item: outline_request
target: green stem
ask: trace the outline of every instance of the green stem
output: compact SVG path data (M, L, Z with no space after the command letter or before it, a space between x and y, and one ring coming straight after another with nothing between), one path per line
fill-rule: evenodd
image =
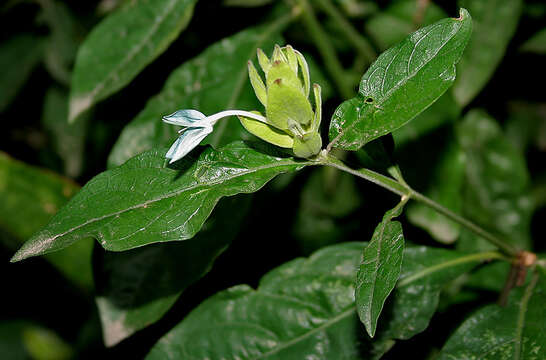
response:
M323 165L330 166L370 181L386 189L403 197L405 196L416 201L420 202L429 207L453 221L465 227L477 235L488 241L496 246L506 254L513 257L519 253L518 249L472 222L444 207L433 200L414 190L408 185L365 168L357 170L350 168L338 159L328 154L321 154L320 160Z
M330 74L333 81L334 81L342 96L346 99L353 97L354 93L352 86L347 80L349 80L344 70L342 65L336 55L335 49L329 39L329 36L321 26L316 17L312 7L309 4L307 0L296 0L301 7L302 13L301 15L303 23L317 48L324 62L326 69Z
M369 41L358 33L358 32L339 10L332 4L330 0L318 0L317 2L324 12L334 20L348 40L360 53L363 57L366 63L363 66L370 64L377 56Z

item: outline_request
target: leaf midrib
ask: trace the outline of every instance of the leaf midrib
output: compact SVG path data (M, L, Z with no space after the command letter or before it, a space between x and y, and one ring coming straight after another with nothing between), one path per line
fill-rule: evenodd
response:
M53 241L58 238L66 235L88 225L123 213L132 210L144 207L148 205L168 198L177 196L187 191L193 190L202 187L209 187L259 171L273 168L286 166L311 165L316 163L308 161L299 163L289 162L278 162L253 168L248 171L240 172L231 176L223 177L215 181L204 184L204 183L195 184L185 188L170 192L166 194L140 203L118 211L98 217L90 219L85 222L47 239L47 241ZM138 168L134 170L140 170L146 168Z

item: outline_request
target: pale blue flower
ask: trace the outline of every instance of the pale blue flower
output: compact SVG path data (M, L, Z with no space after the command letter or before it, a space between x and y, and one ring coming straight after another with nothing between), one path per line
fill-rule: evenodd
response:
M242 116L251 118L266 123L265 117L250 112L238 110L226 110L210 116L206 116L202 113L196 110L188 109L184 110L179 110L168 116L164 116L162 120L166 123L185 127L179 131L180 135L167 152L165 156L172 163L180 159L190 152L194 148L209 134L213 131L214 124L221 118L229 116Z

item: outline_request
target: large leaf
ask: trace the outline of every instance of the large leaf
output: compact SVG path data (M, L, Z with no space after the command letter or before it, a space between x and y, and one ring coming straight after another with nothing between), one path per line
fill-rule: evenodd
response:
M70 99L69 120L73 121L82 113L98 102L127 85L136 75L166 49L188 23L192 15L196 0L137 0L128 2L115 12L111 14L92 30L78 51L72 81Z
M247 214L250 197L231 197L221 201L214 213L207 221L200 232L192 240L177 243L155 244L120 253L104 252L95 271L97 294L96 300L102 324L104 342L107 346L111 346L161 318L174 303L183 291L209 271L216 257L227 248L236 235L243 220Z
M381 50L385 50L402 40L408 35L419 27L418 25L429 25L447 16L444 11L434 3L428 3L424 9L420 9L421 4L413 0L404 0L402 1L396 1L383 11L376 14L365 22L365 29L373 41ZM421 14L421 20L415 17ZM420 20L420 24L415 23Z
M397 339L408 339L426 329L437 308L441 291L445 284L470 270L481 262L501 257L498 253L477 253L471 254L450 250L419 246L405 249L401 275L395 289L386 305L381 319L378 326L378 331L381 335Z
M462 202L461 193L463 186L465 171L465 155L456 142L451 139L444 149L434 170L430 185L426 192L427 196L440 204L457 213L462 213ZM452 243L458 238L461 226L428 207L420 203L411 203L407 210L407 216L410 222L424 229L435 239L443 243Z
M130 124L125 127L111 153L108 160L110 168L121 164L133 156L158 146L167 146L176 138L178 128L161 122L161 116L172 113L177 110L186 108L197 109L207 115L228 109L239 109L248 110L259 109L259 103L251 88L247 72L247 61L255 58L257 48L261 47L268 52L276 42L280 42L279 29L271 26L245 30L231 37L214 44L197 57L183 64L170 75L162 91L148 102L145 107ZM215 127L215 131L206 140L213 146L224 145L232 141L240 140L243 135L250 136L242 127L236 118L222 119Z
M355 293L357 309L360 319L364 324L369 335L373 337L375 333L378 319L385 301L395 286L401 271L404 247L404 240L401 224L393 219L401 214L406 201L402 201L396 207L385 214L382 221L376 228L369 245L365 248L355 284Z
M457 128L457 138L465 154L465 182L463 194L464 198L464 213L468 217L482 226L503 236L505 240L518 247L525 248L530 248L530 224L533 208L529 190L529 175L523 154L511 144L509 140L504 136L498 124L482 110L471 110ZM471 234L461 237L460 245L462 249L470 250L483 249L490 249L491 245Z
M0 68L4 70L0 72L0 112L4 111L15 97L30 75L35 66L40 62L43 54L43 39L27 34L23 34L12 38L0 45Z
M59 176L53 173L27 165L11 158L4 153L0 152L0 213L0 229L9 234L13 242L5 245L16 248L47 223L56 212L78 191L79 187L68 179ZM91 266L91 254L93 243L90 239L86 239L75 246L64 251L46 256L47 260L68 279L81 288L90 291L93 285Z
M274 269L263 277L257 290L245 285L236 286L215 295L202 303L179 324L158 342L147 357L148 360L163 359L302 359L368 359L371 346L360 329L354 306L353 277L364 243L346 243L328 247L320 250L307 259L299 258Z
M358 96L341 104L333 115L328 136L335 146L348 150L356 150L369 141L389 133L405 124L437 100L451 85L455 79L455 65L460 58L472 31L472 21L469 14L465 9L461 9L460 18L448 18L416 31L400 43L381 54L364 75L360 84Z
M82 238L90 236L96 238L105 249L113 251L122 251L157 242L176 241L192 238L200 229L221 197L257 191L267 182L280 173L297 170L312 163L268 154L270 148L258 150L243 142L234 142L217 151L209 147L193 163L189 158L179 162L187 165L185 169L179 170L165 167L165 150L153 150L137 156L118 168L100 174L87 183L75 197L57 213L45 228L33 236L13 257L14 261L63 249Z
M456 100L461 106L467 105L479 92L485 85L502 59L509 42L515 32L522 8L523 0L460 0L459 5L468 9L473 17L474 30L467 49L457 67L458 76L453 88L453 92Z
M439 360L476 358L483 359L546 359L546 306L546 282L544 274L539 278L536 274L527 286L512 290L507 306L501 307L495 304L486 306L469 317L447 341L438 358Z

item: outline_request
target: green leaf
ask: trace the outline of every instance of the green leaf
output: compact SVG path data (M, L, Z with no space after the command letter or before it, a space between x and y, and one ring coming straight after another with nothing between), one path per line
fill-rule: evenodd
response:
M231 197L221 201L214 213L207 221L200 232L191 240L178 243L155 244L120 253L104 252L99 266L95 268L95 277L97 281L97 296L96 300L102 324L104 342L106 346L113 346L125 338L159 320L174 303L184 290L207 273L215 260L230 244L237 234L241 224L248 212L250 197Z
M420 24L415 24L420 11L420 5L417 1L411 0L404 0L402 1L397 1L393 3L383 11L376 14L366 21L365 28L366 32L377 46L383 51L401 41L408 35L415 30L421 25L429 25L447 16L443 10L433 3L428 3L426 7L422 11Z
M4 111L12 101L25 83L32 71L39 63L43 55L43 39L27 34L23 34L12 38L0 45L0 68L4 70L0 72L0 112Z
M204 150L196 161L192 162L189 158L179 162L186 167L181 170L164 167L166 149L154 150L141 154L117 168L101 173L86 184L78 194L56 214L46 227L32 237L13 257L14 261L63 249L82 238L92 236L106 249L112 251L122 251L157 242L178 241L190 239L198 232L220 198L237 194L255 192L279 173L298 170L313 163L268 154L272 149L258 149L242 142L234 142L217 151L209 147Z
M403 199L396 207L385 214L382 221L376 228L369 245L365 248L358 272L355 284L355 292L357 311L361 321L363 322L370 337L374 336L377 326L377 322L385 301L395 286L401 271L404 248L404 240L401 223L391 220L400 215L407 200Z
M465 320L447 342L439 355L438 360L457 359L469 359L474 358L485 359L546 359L546 309L544 305L546 301L546 282L544 276L539 277L536 273L527 286L518 288L512 290L507 306L501 307L495 304L484 307Z
M518 247L529 249L531 243L530 236L530 224L532 213L534 207L530 196L529 183L529 175L523 154L511 144L509 140L504 136L498 124L482 110L471 110L457 128L457 135L458 141L465 154L465 182L463 194L464 214L468 217L482 226L501 235L505 240ZM487 242L469 233L458 242L460 249L472 251L479 249L484 250L493 248Z
M523 0L506 0L502 1L492 0L460 0L459 6L467 8L472 15L474 30L466 50L457 67L458 76L453 87L453 93L457 102L464 108L480 91L486 84L494 72L503 57L509 42L515 32L522 9Z
M443 150L439 160L434 170L430 185L425 194L434 201L457 213L461 213L463 204L461 194L463 187L465 172L465 155L456 142L451 139ZM435 240L447 244L455 242L459 235L460 229L460 225L452 221L428 207L420 203L415 202L408 205L407 214L408 220L415 225L420 227L427 231Z
M15 160L0 151L0 199L0 229L8 233L13 243L4 244L11 248L16 248L47 223L56 212L78 191L79 187L68 179L59 176L51 172L36 168ZM75 246L62 252L46 256L47 260L69 280L84 290L90 291L93 287L93 283L91 267L91 255L93 243L90 239L86 239Z
M378 333L383 337L389 337L397 339L408 339L426 329L437 308L441 291L445 284L470 270L481 262L499 258L500 254L491 252L468 254L461 252L450 250L421 246L407 248L404 252L404 257L401 274L395 289L387 303L378 326Z
M83 119L74 124L67 123L68 109L68 94L64 91L55 87L51 87L46 93L44 100L44 105L42 119L42 123L52 138L53 146L56 152L64 162L64 174L70 177L74 178L81 174L83 163L83 158L85 147L85 140L87 119Z
M530 52L540 54L546 54L546 27L536 33L532 36L526 41L522 44L519 50L523 52Z
M323 246L330 245L341 239L351 230L356 230L360 225L359 220L347 221L346 217L360 206L361 197L356 186L355 178L349 174L341 172L331 167L323 167L312 172L301 193L299 208L292 232L294 236L298 241L304 254L309 254Z
M98 102L124 87L143 69L164 51L186 26L191 18L196 0L137 0L124 3L122 7L111 14L93 29L79 49L72 78L69 112L69 121L73 122L82 113Z
M305 358L322 359L358 359L378 358L369 356L372 346L360 330L354 307L354 290L353 286L354 270L358 263L364 243L346 243L321 249L307 259L299 258L282 265L262 277L257 291L245 285L236 286L221 292L204 301L154 346L146 360L191 358L200 359L301 359ZM388 347L379 352L386 351Z
M505 124L505 133L507 138L520 152L525 153L531 145L541 149L546 149L546 117L543 116L544 111L546 111L546 104L540 103L512 102L509 106L509 116Z
M178 136L176 127L161 122L161 116L169 114L179 109L194 108L208 115L227 109L255 110L261 107L249 85L247 69L247 61L254 58L258 47L272 49L275 42L281 42L278 24L274 24L267 27L248 29L214 44L205 50L202 54L178 67L169 77L162 91L150 100L133 121L124 128L108 159L109 166L113 167L121 164L133 156L158 146L168 146ZM220 146L236 140L248 139L252 136L243 129L236 117L221 120L215 127L214 131L205 141L214 146Z
M329 137L334 146L347 150L356 150L368 142L398 129L432 104L449 88L455 79L455 65L460 58L472 31L472 21L469 14L465 9L461 9L460 18L447 18L413 33L403 41L381 54L364 75L360 84L358 96L341 104L334 114L330 126Z

